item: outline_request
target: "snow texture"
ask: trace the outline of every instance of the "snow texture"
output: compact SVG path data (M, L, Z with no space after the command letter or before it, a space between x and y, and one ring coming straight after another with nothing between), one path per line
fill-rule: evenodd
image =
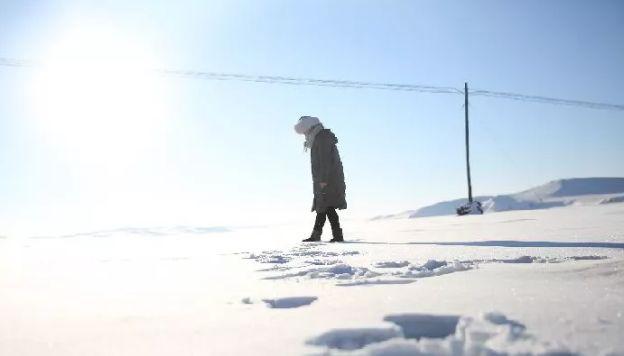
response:
M129 227L116 229L96 231L62 235L40 236L32 236L33 239L62 238L103 238L122 235L135 236L173 236L196 235L203 235L207 234L231 232L231 228L220 226L203 227L183 226L175 226L173 227Z
M431 260L420 266L410 266L406 272L395 274L405 278L422 278L435 276L439 276L455 272L465 271L474 268L475 264L468 262L469 263L456 261L451 262Z
M278 279L284 279L296 277L305 277L311 279L332 279L343 280L348 279L371 278L380 276L381 274L370 270L364 267L354 267L347 264L338 264L330 267L312 268L298 272L269 277L265 277L265 279L275 280Z
M377 285L381 285L404 284L408 284L412 283L416 281L415 279L362 279L364 280L359 280L351 282L337 283L336 286L346 287L347 286L356 286Z
M375 263L375 267L378 268L400 268L405 267L409 265L409 261L385 261L383 262L379 262Z
M431 259L422 264L412 264L406 260L377 262L368 267L355 266L330 258L340 254L327 252L323 253L310 247L298 247L289 252L277 251L266 251L260 254L252 254L247 258L255 260L260 263L271 263L276 265L259 271L264 272L278 272L295 270L299 271L263 277L267 280L278 280L298 278L313 279L336 280L336 286L368 286L377 285L408 284L412 283L417 279L444 275L452 273L466 271L476 268L481 264L497 263L518 264L545 263L559 263L569 261L594 260L606 259L606 256L592 255L569 256L561 258L557 257L535 256L524 255L512 258L477 259L458 261L447 261ZM281 266L297 259L297 257L322 256L311 260L306 260L304 266ZM355 255L354 251L349 251L345 255ZM311 268L307 266L316 266Z
M412 280L402 281L398 279L380 279L381 276L396 277L411 279L438 276L455 272L468 270L474 268L475 263L454 261L453 262L429 260L422 265L411 265L407 260L378 262L368 267L354 266L332 258L336 256L351 256L358 255L359 251L329 252L319 251L317 246L312 245L294 248L290 251L265 251L259 254L250 254L247 258L252 259L260 263L271 263L277 265L287 264L303 257L315 256L314 260L305 260L304 266L294 266L274 267L260 270L264 272L277 272L298 269L299 271L264 277L267 280L276 280L298 278L314 279L337 280L339 286L377 285L400 284L408 284L413 282ZM396 270L407 267L406 271ZM395 270L388 273L388 269ZM315 267L307 268L311 265Z
M289 308L296 308L309 305L316 301L319 298L312 296L305 296L301 297L291 297L272 299L262 299L270 308L276 308L280 309Z

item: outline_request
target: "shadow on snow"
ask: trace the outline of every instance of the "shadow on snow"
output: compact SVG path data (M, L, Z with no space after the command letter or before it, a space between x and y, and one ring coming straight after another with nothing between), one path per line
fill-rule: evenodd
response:
M489 241L468 241L446 242L377 242L355 241L344 242L346 243L355 244L362 244L397 245L429 245L452 246L465 246L488 247L500 247L523 248L531 247L560 248L599 248L624 249L624 243L606 242L564 242L542 241L526 241L504 240L493 240Z

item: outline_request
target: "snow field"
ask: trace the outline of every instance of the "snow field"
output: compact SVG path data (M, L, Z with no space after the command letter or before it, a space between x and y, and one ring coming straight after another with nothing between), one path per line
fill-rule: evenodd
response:
M446 355L553 355L557 354L624 355L624 205L616 203L602 206L579 206L537 211L516 211L479 216L370 221L342 220L348 244L300 243L309 226L303 224L245 229L178 228L130 229L37 238L8 236L0 240L0 355L162 355L181 354L256 355L298 354L399 355L437 354Z

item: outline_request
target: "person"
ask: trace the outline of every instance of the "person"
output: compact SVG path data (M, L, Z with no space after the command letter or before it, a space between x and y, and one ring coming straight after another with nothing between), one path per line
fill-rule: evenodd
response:
M318 118L310 116L302 116L294 127L296 133L305 135L304 150L310 150L311 168L314 194L312 208L312 212L316 211L316 218L311 236L302 242L309 242L320 241L324 224L328 217L332 230L332 238L329 242L344 242L343 234L336 209L347 209L345 192L346 188L342 163L337 146L338 140L332 131L324 127Z

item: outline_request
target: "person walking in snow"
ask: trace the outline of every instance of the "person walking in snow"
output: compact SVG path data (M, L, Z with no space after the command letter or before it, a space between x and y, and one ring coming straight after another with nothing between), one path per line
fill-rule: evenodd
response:
M336 209L347 209L345 194L346 188L342 163L337 146L338 140L332 131L324 127L318 118L310 116L302 116L294 127L296 133L305 135L304 150L310 149L312 179L314 196L312 207L312 212L316 211L316 219L311 236L303 241L308 242L320 241L326 218L329 218L333 237L329 242L343 242L343 235Z

